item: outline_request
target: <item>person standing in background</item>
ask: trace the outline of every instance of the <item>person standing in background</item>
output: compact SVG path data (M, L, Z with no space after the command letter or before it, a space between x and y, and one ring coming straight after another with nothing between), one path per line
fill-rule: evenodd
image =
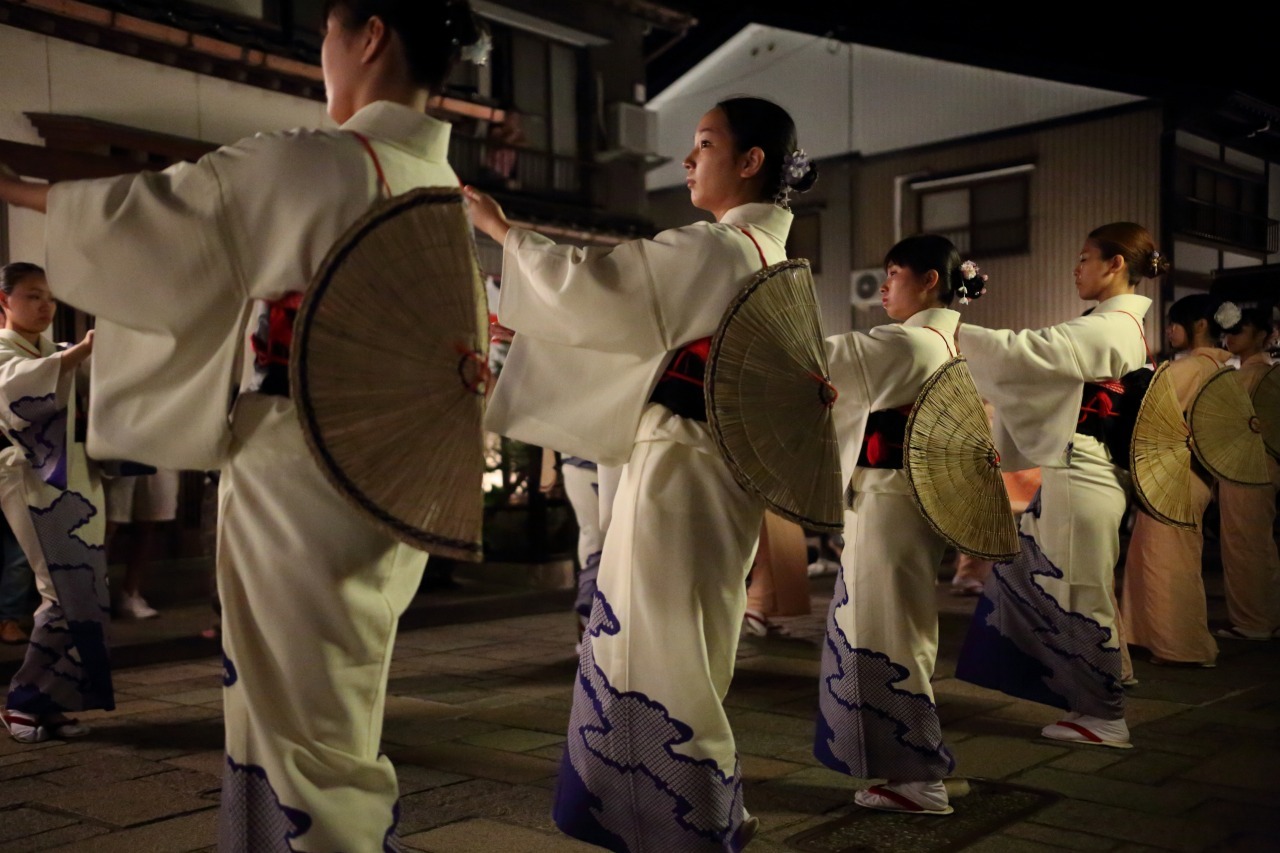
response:
M1206 594L1202 575L1204 538L1202 518L1210 502L1214 479L1193 455L1189 480L1190 500L1197 523L1194 529L1184 529L1165 524L1143 511L1138 511L1126 554L1121 602L1126 641L1149 650L1151 663L1188 665L1209 668L1215 666L1219 649L1208 627ZM1224 326L1232 326L1241 319L1238 307L1206 292L1183 297L1169 307L1166 337L1170 349L1177 355L1167 368L1181 409L1186 416L1204 383L1224 367L1232 355L1220 346Z
M1274 533L1277 491L1280 487L1280 462L1268 453L1267 462L1271 483L1266 487L1244 487L1225 481L1218 482L1220 542L1229 625L1216 631L1216 636L1227 639L1266 640L1275 637L1280 628L1280 558ZM1269 308L1256 307L1243 310L1241 320L1225 332L1224 341L1227 350L1239 360L1238 377L1251 396L1264 376L1274 367L1266 346L1272 330ZM1265 418L1276 414L1258 412Z
M57 310L44 270L33 263L13 263L0 270L0 301L6 322L0 333L0 428L10 445L0 452L0 507L30 563L42 598L24 660L11 681L0 719L14 741L37 744L48 739L82 737L90 731L66 713L115 707L107 640L108 602L101 486L95 465L90 464L76 428L77 374L93 353L93 331L82 342L62 348L44 336Z
M34 577L29 560L17 540L6 518L0 512L0 644L17 645L27 642L28 636L20 623L31 616L33 609L31 599L35 589Z
M159 615L142 594L142 585L155 554L158 523L173 521L177 513L179 472L167 469L160 469L148 474L124 475L104 478L107 514L107 537L109 560L114 558L112 552L119 541L121 524L127 526L128 548L124 558L126 568L117 604L117 613L136 620L153 618Z

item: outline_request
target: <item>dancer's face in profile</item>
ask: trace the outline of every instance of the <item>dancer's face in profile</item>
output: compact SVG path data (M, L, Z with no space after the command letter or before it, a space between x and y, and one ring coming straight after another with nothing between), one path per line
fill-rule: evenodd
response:
M922 310L939 306L937 298L939 275L934 269L921 275L908 266L891 263L886 266L886 277L880 288L882 304L890 318L901 323Z
M758 147L746 152L739 152L726 115L720 108L714 108L703 116L695 133L693 149L683 161L686 173L686 185L690 192L691 203L697 208L711 212L719 219L723 213L741 204L756 200L750 196L764 156Z
M5 310L5 328L22 333L35 334L43 333L52 323L56 309L56 303L49 289L46 276L33 274L23 278L14 285L13 291L8 295L0 293L0 304Z
M1099 300L1115 286L1117 275L1125 275L1127 285L1127 272L1124 268L1123 256L1118 255L1110 259L1103 259L1099 247L1091 241L1086 241L1080 251L1074 273L1075 282L1080 299L1088 301Z
M1271 333L1271 329L1259 329L1245 322L1236 332L1227 332L1224 336L1225 348L1235 356L1247 357L1266 349L1268 339Z
M1171 350L1179 352L1183 351L1189 348L1191 342L1191 338L1187 329L1181 324L1173 322L1168 322L1166 329L1166 341Z

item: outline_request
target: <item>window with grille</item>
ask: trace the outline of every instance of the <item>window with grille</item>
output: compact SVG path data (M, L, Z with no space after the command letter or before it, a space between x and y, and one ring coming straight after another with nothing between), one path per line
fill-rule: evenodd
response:
M1185 150L1179 150L1175 166L1175 191L1176 227L1182 234L1218 244L1231 249L1262 254L1273 253L1280 249L1280 226L1268 216L1268 188L1266 175L1248 171L1202 157Z
M1029 251L1030 217L1030 165L998 169L987 172L926 179L910 184L918 199L918 231L925 233L935 233L949 238L962 254L990 256L1024 253Z

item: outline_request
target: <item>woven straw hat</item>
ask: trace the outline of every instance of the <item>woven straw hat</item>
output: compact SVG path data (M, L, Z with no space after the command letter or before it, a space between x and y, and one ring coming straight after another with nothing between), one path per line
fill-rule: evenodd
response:
M1191 503L1192 455L1189 430L1181 409L1169 369L1170 362L1164 362L1157 368L1139 407L1130 446L1130 468L1136 493L1144 509L1153 517L1168 525L1185 529L1195 529L1198 525L1198 514Z
M1274 457L1280 460L1280 363L1270 367L1254 390L1252 396L1252 403L1261 423L1263 440L1268 452Z
M998 561L1013 559L1020 547L1016 523L993 440L990 423L964 357L958 356L943 364L926 381L908 417L904 446L904 467L918 508L935 531L958 549L973 556Z
M729 306L712 341L706 369L705 396L709 427L722 454L738 484L763 499L778 514L813 530L838 531L844 528L839 457L831 410L836 394L830 382L814 286L808 260L798 259L777 263L760 272Z
M1192 438L1192 449L1205 468L1216 478L1240 485L1261 486L1271 483L1266 463L1266 448L1262 434L1262 424L1234 368L1227 367L1210 376L1198 392L1190 408L1189 421Z
M308 290L296 318L290 363L291 388L306 439L315 458L332 484L375 524L402 542L436 555L474 561L482 559L483 408L488 377L488 304L476 260L472 231L458 189L423 188L378 203L333 246Z

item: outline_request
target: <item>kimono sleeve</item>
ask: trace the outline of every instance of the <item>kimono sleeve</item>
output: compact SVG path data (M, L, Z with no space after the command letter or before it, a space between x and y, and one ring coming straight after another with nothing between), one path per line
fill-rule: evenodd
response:
M650 239L628 241L612 248L566 246L528 230L513 228L506 239L498 312L499 322L517 332L555 344L602 352L656 353L672 350L714 331L732 294L714 285L723 280L733 281L736 292L738 271L734 265L741 257L744 275L759 267L743 251L747 240L728 227L701 223L663 232Z
M219 467L230 440L227 411L232 372L248 301L234 241L227 239L224 194L217 167L218 151L193 164L181 163L166 170L99 180L59 183L50 190L46 231L48 280L56 298L97 317L87 451L97 459L128 459L168 468L206 470Z
M975 382L982 396L994 401L1018 396L1018 388L1044 389L1045 384L1073 385L1084 380L1076 355L1076 348L1063 324L1042 329L1017 331L988 329L964 324L957 333L957 343L961 354L969 360Z

